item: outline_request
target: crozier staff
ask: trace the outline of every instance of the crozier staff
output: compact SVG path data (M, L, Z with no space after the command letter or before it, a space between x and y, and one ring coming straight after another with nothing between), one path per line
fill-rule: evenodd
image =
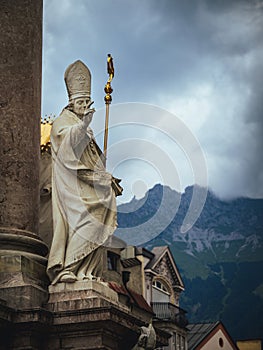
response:
M95 110L91 108L92 102L90 98L91 76L89 69L84 63L79 60L68 66L64 77L69 99L69 103L62 111L60 115L53 123L51 134L52 158L53 175L52 182L53 238L49 256L47 272L52 284L59 282L72 282L85 279L91 280L101 276L101 263L102 253L100 247L113 233L117 225L116 202L115 196L121 194L122 189L110 173L105 170L105 159L95 140L90 124Z
M114 76L114 72L113 59L111 55L112 54L108 54L107 61L107 71L109 75L108 81L107 82L104 88L104 90L106 94L104 98L105 103L106 107L105 123L104 140L104 146L103 150L104 150L105 161L105 165L106 165L107 155L108 132L109 116L109 105L111 104L112 100L111 94L113 90L111 86L111 82Z

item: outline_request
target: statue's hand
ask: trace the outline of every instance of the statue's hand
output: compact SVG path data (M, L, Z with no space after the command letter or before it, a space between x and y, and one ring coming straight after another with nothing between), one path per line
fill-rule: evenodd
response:
M93 108L89 108L83 117L83 123L84 128L87 128L91 122L93 117L93 115L95 111L95 109Z

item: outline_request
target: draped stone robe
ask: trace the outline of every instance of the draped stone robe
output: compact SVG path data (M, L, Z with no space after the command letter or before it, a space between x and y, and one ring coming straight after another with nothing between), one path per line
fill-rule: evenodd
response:
M47 272L54 285L64 271L84 260L110 237L116 228L117 223L116 204L115 194L112 188L112 175L106 172L101 152L95 141L92 131L89 127L85 130L82 121L71 111L65 108L53 124L51 132L52 160L52 193L53 227L53 238L49 256Z

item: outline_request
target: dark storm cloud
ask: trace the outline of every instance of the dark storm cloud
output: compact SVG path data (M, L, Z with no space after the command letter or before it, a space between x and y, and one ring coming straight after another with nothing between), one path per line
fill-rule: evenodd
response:
M58 113L66 103L67 98L63 78L65 67L76 59L81 59L88 64L92 72L92 92L96 107L103 107L104 87L107 78L105 61L108 52L113 55L116 73L113 83L113 103L134 101L158 104L176 114L179 113L199 140L207 156L209 172L210 184L217 193L228 197L240 195L263 196L262 189L263 172L261 151L262 146L263 56L263 28L262 21L263 1L202 0L198 1L145 0L123 1L64 0L60 2L53 0L45 0L44 35L44 65L43 114Z

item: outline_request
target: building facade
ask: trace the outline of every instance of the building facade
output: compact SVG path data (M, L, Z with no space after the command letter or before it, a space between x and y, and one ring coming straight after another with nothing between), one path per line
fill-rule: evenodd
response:
M180 300L180 295L184 290L184 285L177 267L168 246L162 246L160 247L155 247L150 251L144 248L132 247L128 247L122 251L122 260L126 267L131 272L129 285L133 288L137 286L142 286L142 294L147 302L152 307L154 314L154 319L153 323L156 328L164 330L170 334L169 344L158 348L160 350L187 350L187 331L186 327L188 322L186 316L186 311L180 308L179 304ZM135 268L138 271L135 273Z

